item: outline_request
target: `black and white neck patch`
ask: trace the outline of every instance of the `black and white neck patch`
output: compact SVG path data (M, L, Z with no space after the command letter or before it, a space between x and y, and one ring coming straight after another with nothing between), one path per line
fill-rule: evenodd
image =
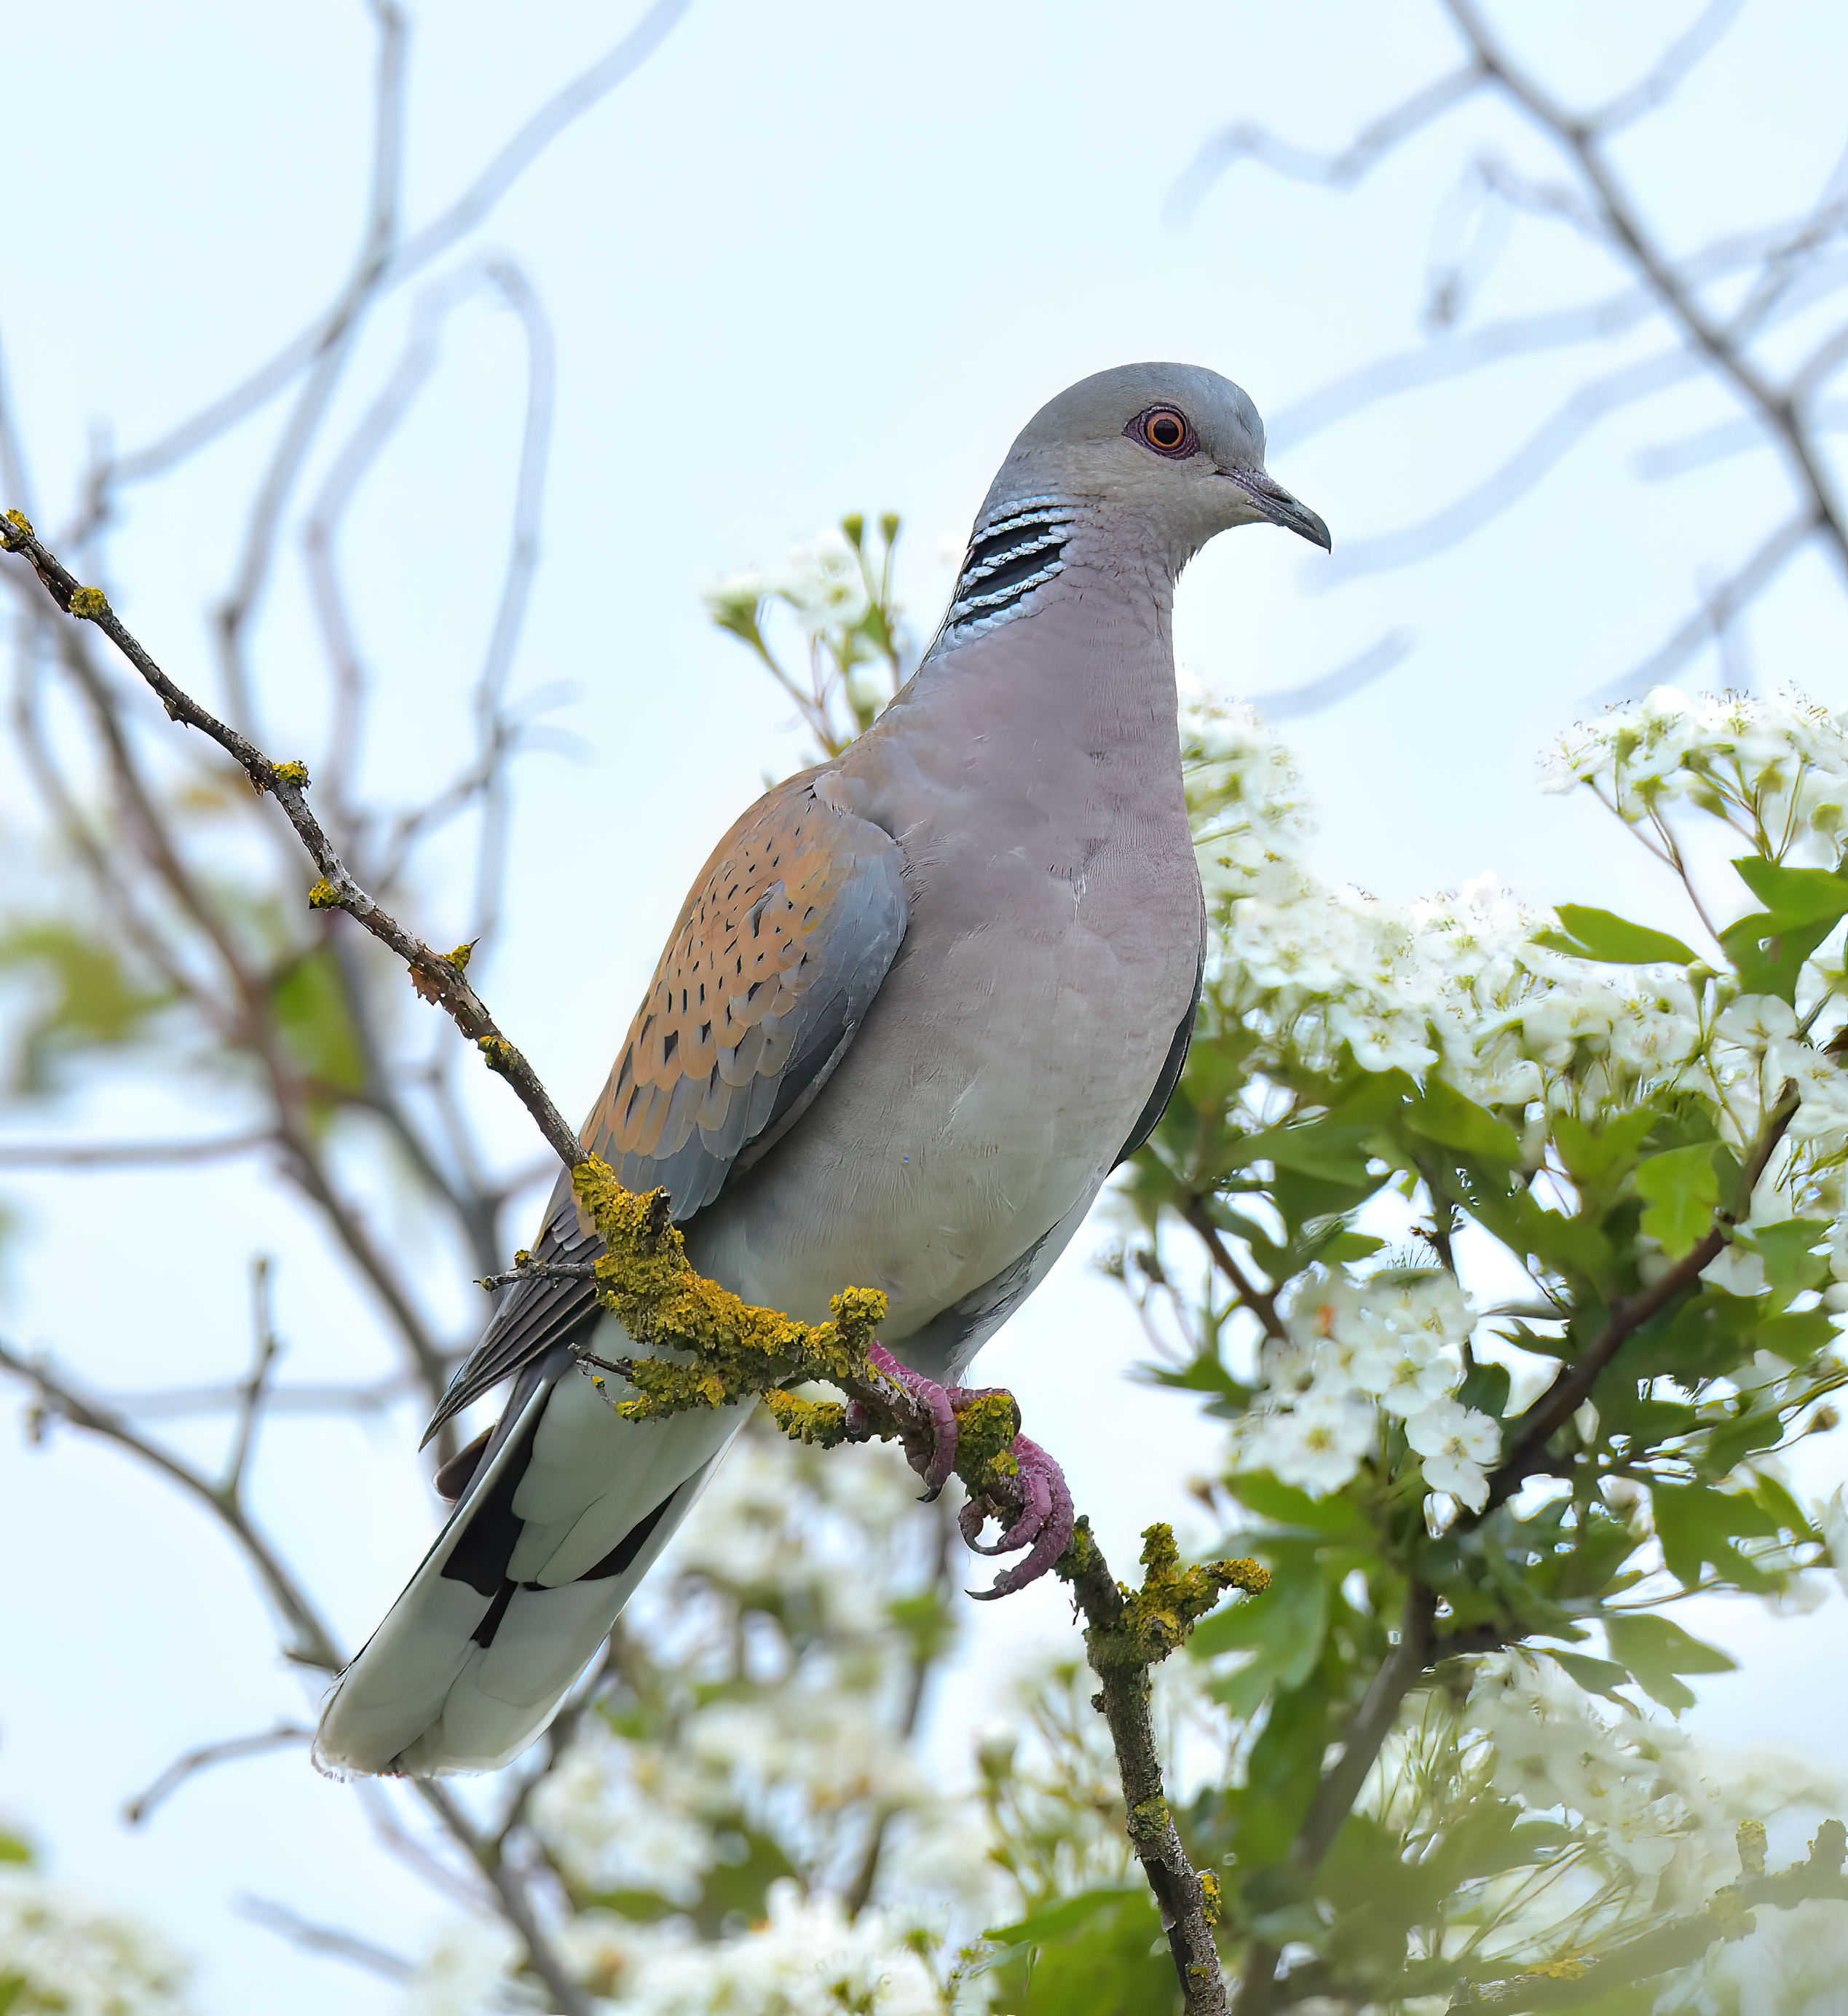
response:
M1064 551L1077 520L1072 505L1050 497L1016 499L989 519L977 526L960 574L945 625L946 631L967 633L1011 617L1033 591L1055 578L1063 568Z

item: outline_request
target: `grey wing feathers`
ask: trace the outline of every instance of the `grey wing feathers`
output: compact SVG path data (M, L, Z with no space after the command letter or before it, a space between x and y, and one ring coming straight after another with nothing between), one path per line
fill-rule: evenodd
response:
M758 1159L801 1116L843 1057L895 956L909 918L897 846L881 829L817 802L807 775L767 794L726 837L696 884L582 1139L632 1190L668 1190L675 1222L686 1222L718 1195L729 1176ZM598 1308L590 1282L530 1278L509 1286L483 1338L445 1395L425 1437L503 1379L593 1322ZM593 1261L601 1245L579 1218L567 1178L559 1179L533 1255L539 1261Z

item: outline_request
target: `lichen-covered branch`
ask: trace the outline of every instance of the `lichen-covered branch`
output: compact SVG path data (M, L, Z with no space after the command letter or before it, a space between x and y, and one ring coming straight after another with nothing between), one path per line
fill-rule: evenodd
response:
M1133 1591L1115 1582L1086 1521L1080 1518L1072 1546L1056 1571L1069 1582L1086 1622L1086 1656L1101 1683L1092 1704L1106 1717L1121 1776L1130 1842L1157 1903L1182 1989L1187 2016L1224 2016L1227 1987L1212 1928L1220 1901L1217 1875L1194 1870L1183 1845L1169 1805L1151 1711L1151 1669L1183 1643L1194 1625L1230 1588L1254 1593L1268 1584L1268 1572L1252 1559L1218 1561L1182 1570L1172 1529L1162 1524L1144 1529L1143 1586Z
M233 758L257 790L274 797L309 855L319 877L308 894L311 908L344 911L406 963L420 995L446 1010L463 1035L476 1043L488 1065L510 1085L560 1159L569 1168L583 1159L583 1149L524 1055L506 1038L466 977L468 948L440 954L391 916L352 877L308 802L308 772L302 762L275 763L247 739L212 715L175 683L121 621L99 589L82 585L38 540L23 513L10 509L0 517L0 548L25 556L55 603L70 617L91 623L108 636L159 697L170 718L205 735Z

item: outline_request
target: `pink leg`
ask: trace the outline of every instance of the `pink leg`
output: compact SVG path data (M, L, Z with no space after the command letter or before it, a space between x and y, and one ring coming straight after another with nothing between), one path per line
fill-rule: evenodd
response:
M1071 1545L1075 1525L1073 1501L1060 1467L1041 1447L1018 1434L1012 1445L1018 1468L1013 1477L1001 1478L985 1498L967 1503L958 1517L960 1531L972 1550L990 1556L1028 1550L1025 1558L1000 1573L992 1589L976 1593L983 1600L1014 1593L1046 1573ZM872 1366L904 1392L924 1420L920 1432L906 1437L907 1456L926 1485L925 1499L934 1499L953 1471L960 1436L956 1409L1002 1391L941 1386L903 1364L877 1344L867 1353ZM848 1409L848 1435L859 1439L867 1433L865 1408L856 1401ZM992 1544L981 1539L984 1524L992 1517L1004 1528Z
M958 1517L961 1531L971 1546L983 1553L994 1554L1030 1546L1027 1557L1001 1573L990 1589L971 1592L978 1600L992 1600L1020 1590L1048 1571L1071 1544L1075 1525L1073 1503L1060 1465L1046 1451L1023 1435L1016 1435L1013 1449L1019 1469L1007 1489L1016 1515L995 1543L983 1544L979 1537L989 1509L972 1500Z

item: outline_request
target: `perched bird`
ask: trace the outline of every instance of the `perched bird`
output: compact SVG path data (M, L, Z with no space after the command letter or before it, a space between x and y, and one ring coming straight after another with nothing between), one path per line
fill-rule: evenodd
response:
M1112 1170L1147 1137L1181 1072L1200 991L1204 917L1180 771L1170 610L1176 577L1206 540L1232 526L1268 521L1328 548L1326 526L1266 473L1263 423L1243 390L1206 369L1146 362L1089 376L1046 404L1014 441L981 508L946 615L915 675L875 724L843 754L772 789L724 837L695 881L582 1138L634 1190L665 1188L693 1265L754 1304L820 1322L844 1285L881 1290L890 1304L882 1334L915 1391L935 1398L1046 1274ZM504 1380L513 1382L498 1424L438 1477L456 1508L404 1593L329 1697L315 1752L326 1770L426 1774L503 1765L543 1729L742 1425L741 1407L626 1421L578 1357L622 1358L629 1340L582 1279L515 1282L439 1408L430 1431ZM599 1248L561 1179L535 1255L583 1260Z

